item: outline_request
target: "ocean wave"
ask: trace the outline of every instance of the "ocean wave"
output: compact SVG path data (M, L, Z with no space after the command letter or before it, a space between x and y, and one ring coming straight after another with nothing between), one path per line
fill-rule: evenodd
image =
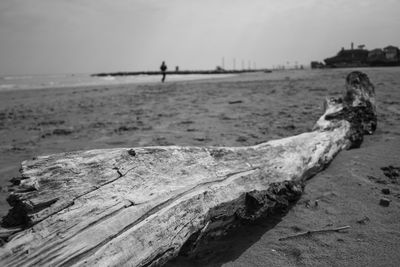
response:
M34 77L32 76L24 75L26 76L6 76L0 77L4 80L22 80L31 79Z
M108 76L106 77L94 77L82 74L77 74L73 75L43 75L21 76L6 76L0 79L0 91L10 90L31 89L77 87L85 86L108 85L148 83L155 83L160 82L161 76L155 75L147 75L115 77ZM224 74L209 74L177 75L171 74L173 75L167 75L167 82L169 81L173 82L184 81L199 79L222 78L232 76L232 74L222 75Z

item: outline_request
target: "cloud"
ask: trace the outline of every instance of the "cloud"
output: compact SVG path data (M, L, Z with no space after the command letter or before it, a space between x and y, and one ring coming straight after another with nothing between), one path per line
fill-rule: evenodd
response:
M235 56L237 63L243 60L257 61L258 66L269 66L290 60L306 63L313 59L321 59L332 54L352 41L366 44L368 48L379 47L389 44L400 45L400 41L397 32L400 27L397 11L400 10L400 1L392 0L379 1L369 0L360 1L342 0L321 1L317 0L201 0L120 0L116 1L102 0L1 0L0 5L0 35L2 36L0 72L14 73L39 72L85 72L152 69L157 68L161 60L166 59L171 65L179 65L183 68L214 68L224 56L229 63Z

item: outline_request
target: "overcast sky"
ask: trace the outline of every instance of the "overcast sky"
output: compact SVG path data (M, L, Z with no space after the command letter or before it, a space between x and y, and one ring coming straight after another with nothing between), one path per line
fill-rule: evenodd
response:
M356 45L365 43L367 50L392 44L400 47L400 0L0 0L0 74L86 73L117 71L158 70L161 61L165 60L169 68L179 65L181 69L213 69L225 59L225 68L231 68L236 57L236 68L241 68L242 60L248 65L248 61L256 62L257 67L270 67L274 65L290 63L308 64L312 60L322 60L327 57L336 54L341 47L349 47L352 40Z

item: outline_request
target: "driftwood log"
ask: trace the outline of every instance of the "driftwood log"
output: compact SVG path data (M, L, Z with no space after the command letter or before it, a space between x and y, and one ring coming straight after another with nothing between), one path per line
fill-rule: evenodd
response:
M137 266L152 266L162 264L179 253L188 254L194 251L200 239L220 235L244 221L251 221L286 207L301 195L304 181L324 169L340 150L360 146L364 134L372 134L376 127L377 119L375 110L374 89L367 76L360 72L351 72L346 79L346 91L341 99L327 99L325 112L315 125L313 131L295 136L247 147L180 147L176 146L108 149L72 152L38 157L22 162L21 177L14 180L8 200L12 208L3 220L3 235L5 242L0 249L0 266L73 266L118 266L122 265Z

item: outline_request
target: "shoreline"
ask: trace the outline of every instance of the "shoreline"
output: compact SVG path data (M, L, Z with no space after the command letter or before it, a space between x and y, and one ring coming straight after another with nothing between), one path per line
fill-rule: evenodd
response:
M24 78L18 79L19 78L13 79L18 83L12 84L10 83L0 84L0 92L32 90L50 89L55 90L70 88L94 87L105 86L113 86L155 84L159 83L161 78L159 79L155 79L155 75L143 75L123 77L113 77L103 76L96 77L89 75L62 75L58 76L48 75L40 75L36 76L30 76L33 81ZM232 77L240 74L189 74L180 76L180 75L171 74L167 76L167 82L180 82L202 80L222 79ZM51 81L56 77L61 77L68 80L64 81ZM86 81L79 81L79 79L86 79ZM41 81L40 79L45 79L45 81Z
M168 75L190 75L194 74L207 75L216 75L233 74L254 73L259 72L270 73L272 70L264 69L243 69L241 70L189 70L167 71L164 72ZM164 73L161 71L138 71L134 72L126 71L119 72L107 72L91 74L91 76L97 77L120 76L130 76L151 75L161 75Z

